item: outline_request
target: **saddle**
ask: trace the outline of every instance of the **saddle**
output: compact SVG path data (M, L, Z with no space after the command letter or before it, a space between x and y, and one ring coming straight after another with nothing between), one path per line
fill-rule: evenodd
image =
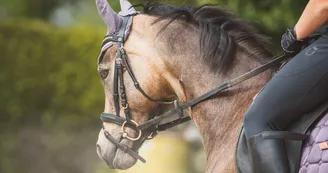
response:
M328 109L328 101L323 104L313 111L305 114L291 124L287 131L306 135L305 134L324 116ZM252 173L251 166L251 162L248 155L248 150L247 141L244 132L244 128L242 127L237 144L236 148L235 157L236 173ZM302 145L304 141L285 140L285 144L289 162L291 171L291 173L295 173L299 170L300 166L300 162L302 149Z

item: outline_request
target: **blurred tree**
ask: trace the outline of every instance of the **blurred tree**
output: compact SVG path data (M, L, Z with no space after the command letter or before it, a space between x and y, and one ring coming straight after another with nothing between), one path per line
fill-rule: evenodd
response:
M16 16L22 16L31 18L35 18L48 19L48 18L52 13L55 9L66 4L69 4L77 2L79 0L3 0L3 2L1 2L1 6L5 7L4 8L5 14L6 12L8 16L18 17Z
M101 112L103 105L103 96L101 84L97 74L96 59L99 52L99 44L102 39L102 32L95 28L86 27L67 30L63 30L55 28L51 25L45 25L38 21L22 20L11 20L0 24L0 48L1 54L0 75L0 85L2 90L2 94L0 98L1 124L0 129L9 127L8 122L14 121L14 124L19 125L25 122L32 122L35 124L45 123L49 125L47 122L61 118L72 121L91 121L98 116L93 112ZM88 81L91 83L84 83Z
M244 19L254 21L259 29L265 34L273 38L273 43L279 51L279 46L280 38L282 34L287 27L293 27L297 21L308 0L302 0L295 2L295 0L260 0L262 1L254 0L157 0L158 1L174 5L189 5L196 6L201 4L210 3L219 4L219 5L232 10ZM57 15L55 23L60 25L63 21L65 26L69 26L68 22L75 24L85 23L100 24L102 23L96 11L94 0L46 0L48 1L40 0L5 0L0 2L1 10L5 12L0 12L0 16L15 16L34 17L48 20L56 10L64 8L68 11L70 15ZM116 12L120 11L119 0L111 0L110 3ZM148 1L145 0L129 0L133 4L142 4ZM65 18L72 17L72 21ZM59 19L62 22L57 22ZM156 0L149 0L151 2ZM65 19L69 21L64 22Z
M49 165L61 172L81 172L82 167L77 165L86 162L88 157L96 159L96 155L94 145L97 133L100 129L99 115L103 108L103 89L97 73L97 56L99 52L99 45L102 39L103 32L93 27L84 27L68 29L60 29L53 26L44 24L40 21L24 20L12 20L0 22L0 85L1 89L0 106L0 172L6 173L21 172L23 168L27 172L46 172L39 170L47 169ZM74 165L72 164L79 156L83 155L86 148L92 146L92 154Z

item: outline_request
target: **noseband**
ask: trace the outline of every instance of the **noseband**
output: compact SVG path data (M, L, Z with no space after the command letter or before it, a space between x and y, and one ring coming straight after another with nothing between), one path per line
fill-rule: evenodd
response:
M152 98L144 92L131 69L127 59L127 55L124 49L125 35L126 27L129 20L132 16L126 16L121 23L118 35L107 35L104 39L102 45L103 49L108 42L113 42L117 44L117 55L115 59L113 95L116 114L112 114L103 112L100 117L103 122L110 122L121 126L122 134L121 140L125 138L132 141L137 141L141 139L143 133L150 134L148 137L142 140L151 139L160 131L163 131L167 129L190 120L192 118L183 114L183 110L191 107L199 103L224 90L242 82L254 76L263 72L268 69L276 66L282 62L287 56L280 56L265 64L223 84L204 94L188 102L181 104L176 100L172 101L157 100ZM145 97L149 100L161 104L174 104L174 108L171 110L161 115L140 124L140 125L131 119L131 114L125 89L123 74L123 65L124 65L136 88ZM135 158L145 163L146 162L137 152L115 140L103 126L103 129L105 137L120 149ZM161 125L161 121L178 113L179 118ZM125 130L127 126L137 132L137 137L130 137ZM102 51L99 59L99 63L101 62L106 51L109 47ZM120 107L124 108L125 119L120 114ZM119 101L121 101L121 106L120 105Z

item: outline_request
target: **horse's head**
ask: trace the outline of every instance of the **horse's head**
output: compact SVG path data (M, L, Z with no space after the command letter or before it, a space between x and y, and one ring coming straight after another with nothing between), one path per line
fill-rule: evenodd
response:
M154 126L145 130L137 130L136 127L141 123L152 118L169 106L165 103L171 103L171 101L177 99L185 102L185 96L182 88L179 82L169 70L155 48L156 29L152 31L148 26L154 18L144 15L136 15L136 11L132 8L129 2L121 0L122 13L117 14L113 11L106 0L96 0L99 12L101 16L107 25L108 29L107 35L103 41L101 53L98 60L98 69L105 91L105 107L104 112L101 117L104 122L98 138L97 147L97 152L100 158L104 160L110 168L121 169L126 169L134 165L138 159L143 160L137 153L142 143L150 136L157 132Z

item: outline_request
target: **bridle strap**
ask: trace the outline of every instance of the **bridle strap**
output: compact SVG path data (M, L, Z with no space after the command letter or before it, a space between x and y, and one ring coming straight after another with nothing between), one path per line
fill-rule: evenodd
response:
M158 125L156 129L156 131L164 131L168 129L172 128L178 125L186 122L191 120L192 119L188 116L182 118L180 118L166 123Z
M118 117L120 117L119 113L120 113L119 97L118 90L118 70L117 65L115 62L114 73L114 77L113 90L114 88L113 92L113 96L116 115Z
M205 100L218 93L244 81L253 77L265 71L270 68L274 67L278 64L280 63L288 57L287 55L282 55L277 57L271 61L263 65L244 74L226 82L224 84L220 85L212 90L188 102L181 104L180 105L180 106L173 109L163 114L145 122L141 124L136 128L139 130L143 130L160 123L162 120L167 118L177 113L181 110L184 110L197 104ZM188 119L187 117L183 120L184 122L188 121ZM170 126L163 124L166 126Z
M140 85L135 76L132 70L131 71L131 67L129 63L128 62L126 53L124 49L121 49L122 59L124 63L126 66L126 68L133 82L136 89L140 91L140 93L142 93L144 97L145 97L149 100L153 102L155 102L161 104L171 104L175 101L169 101L157 100L152 98L147 94L145 92L140 86Z
M119 91L118 84L120 81L120 84L123 77L122 72L122 61L119 62L118 60L121 59L121 52L120 50L123 46L124 40L124 36L127 24L130 17L123 17L123 18L119 32L117 37L113 36L108 36L111 38L108 40L114 40L118 43L117 50L117 54L115 59L114 76L114 89L113 94L114 102L115 106L116 116L120 117L120 112L119 97L121 94L121 98L122 97L122 87L125 86L120 85L120 92L121 91L120 95L119 95ZM129 118L130 117L126 118L129 119ZM124 88L123 89L124 92ZM123 100L122 98L121 99L122 100Z

